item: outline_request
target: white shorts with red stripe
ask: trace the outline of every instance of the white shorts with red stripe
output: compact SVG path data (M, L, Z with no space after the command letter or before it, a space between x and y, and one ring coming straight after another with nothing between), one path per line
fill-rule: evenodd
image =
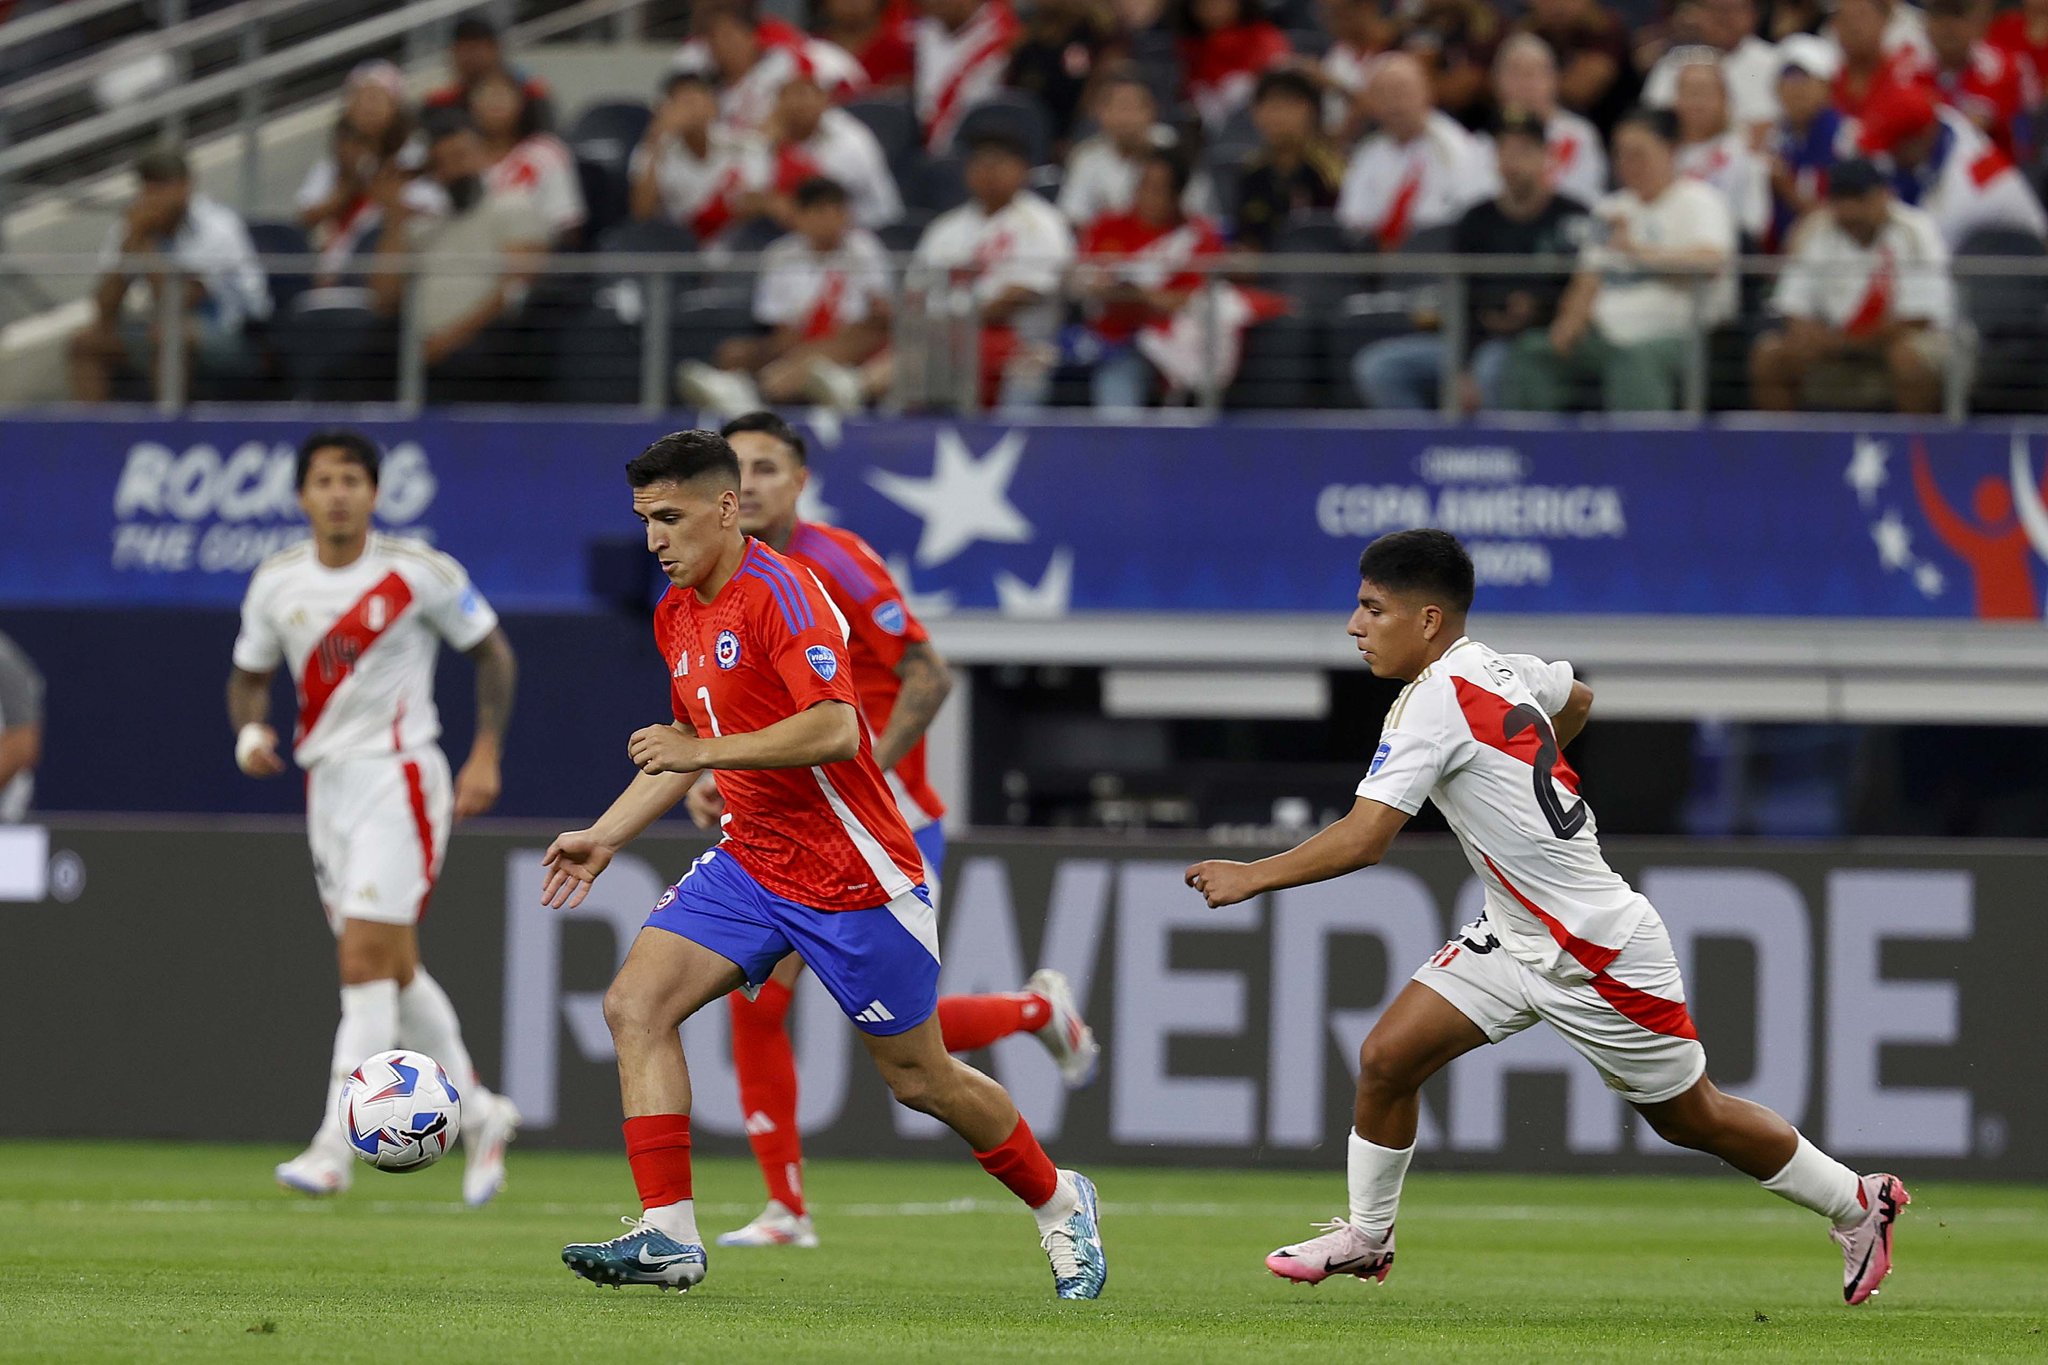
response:
M402 925L417 924L441 869L453 814L452 783L448 762L438 747L431 745L401 753L330 760L316 765L307 778L308 834L319 893L333 932L339 937L346 918Z
M1541 1021L1550 1025L1600 1072L1608 1086L1633 1104L1651 1104L1674 1098L1695 1084L1705 1072L1705 1054L1685 1005L1683 981L1670 939L1659 915L1650 910L1612 964L1589 979L1561 980L1520 963L1500 945L1484 916L1463 928L1415 973L1413 979L1439 994L1480 1027L1490 1042L1499 1042Z

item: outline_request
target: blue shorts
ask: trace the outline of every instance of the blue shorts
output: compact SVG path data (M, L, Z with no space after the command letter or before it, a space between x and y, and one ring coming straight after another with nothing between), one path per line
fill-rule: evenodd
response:
M754 988L766 982L781 958L798 952L856 1026L870 1035L891 1036L917 1027L936 1011L939 965L935 911L923 885L885 905L863 910L821 912L770 892L745 871L730 853L715 847L701 856L655 907L645 925L689 939L736 964Z
M914 832L913 839L924 859L928 882L935 885L942 879L946 848L946 838L942 822L933 821Z

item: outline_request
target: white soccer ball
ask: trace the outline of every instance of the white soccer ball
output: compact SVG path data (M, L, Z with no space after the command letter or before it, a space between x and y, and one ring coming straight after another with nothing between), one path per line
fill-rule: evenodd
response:
M363 1062L344 1083L337 1113L355 1155L381 1170L399 1173L421 1170L435 1163L454 1145L460 1132L461 1098L440 1063L422 1054L401 1049L376 1054Z

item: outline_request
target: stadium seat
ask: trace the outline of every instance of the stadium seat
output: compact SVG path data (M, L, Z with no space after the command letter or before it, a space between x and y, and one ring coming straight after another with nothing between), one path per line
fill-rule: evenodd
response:
M250 238L258 255L311 255L312 248L302 228L296 223L283 220L252 219L247 224ZM302 268L291 270L268 269L268 281L274 309L281 314L311 285L311 272Z
M869 96L848 101L842 108L865 125L874 134L898 179L919 153L920 146L919 130L914 112L907 99L899 96Z
M967 195L964 179L964 160L959 154L949 153L923 158L902 185L906 205L927 211L934 215L945 212L965 202Z
M961 120L955 142L964 149L979 133L1001 131L1019 139L1024 145L1034 166L1044 164L1049 160L1051 147L1051 120L1042 101L1027 92L1007 89L998 92L969 110Z
M1333 41L1328 32L1318 27L1300 27L1290 29L1286 34L1295 53L1307 59L1320 60L1330 49Z
M652 118L649 106L638 101L602 101L586 107L576 118L564 140L579 161L589 161L624 172L632 153L644 136Z
M612 227L627 220L630 212L630 187L624 171L615 165L579 157L575 163L587 214L582 239L587 244L595 243Z
M876 235L886 249L893 252L907 252L915 249L931 219L931 215L921 210L907 210L904 218L896 222L884 225L875 230Z
M1315 401L1323 355L1320 330L1311 320L1287 315L1261 324L1246 332L1243 358L1237 378L1223 396L1223 406L1230 409L1277 409L1310 407Z
M1972 388L1972 410L1995 413L2038 413L2041 376L2048 371L2048 281L2039 275L1957 275L1958 312L1976 332L1976 365ZM2048 256L2048 247L2029 232L2010 229L1986 229L1972 233L1959 244L1954 255L1959 261L1970 258L2039 259Z

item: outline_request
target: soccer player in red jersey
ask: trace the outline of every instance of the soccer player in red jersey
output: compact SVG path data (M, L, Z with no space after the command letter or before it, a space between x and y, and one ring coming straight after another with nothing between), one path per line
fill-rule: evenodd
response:
M853 681L846 623L812 573L740 530L740 464L723 436L692 430L660 438L626 466L634 510L671 586L656 608L656 637L671 679L673 721L633 733L627 751L640 773L595 825L558 836L545 855L544 902L573 908L618 851L682 799L704 770L719 772L726 804L722 837L657 903L604 998L604 1011L617 1052L628 1157L644 1209L624 1236L564 1247L563 1258L575 1273L599 1283L688 1288L703 1279L708 1263L692 1204L689 1113L692 1087L677 1028L700 1008L742 986L763 987L784 957L798 951L852 1021L898 1102L938 1118L968 1142L983 1166L1033 1210L1061 1298L1097 1298L1106 1278L1094 1185L1078 1172L1056 1170L1002 1086L947 1054L936 1018L938 964L935 914L920 854L875 762Z
M740 529L810 570L846 620L854 684L871 734L875 759L924 859L927 883L937 902L945 852L942 803L927 781L924 735L951 688L950 671L870 545L850 531L798 519L797 505L809 477L804 437L775 413L763 411L736 417L721 429L740 461ZM746 1129L770 1196L766 1209L749 1224L717 1237L719 1246L817 1246L817 1235L803 1198L796 1062L785 1021L803 959L792 953L753 997L738 991L729 997L733 1053ZM1079 1012L1064 974L1041 968L1019 992L940 997L936 1009L946 1049L956 1053L977 1050L1011 1035L1030 1032L1046 1047L1070 1088L1093 1079L1100 1048ZM707 772L690 791L689 811L700 828L715 828L725 809L715 781Z

